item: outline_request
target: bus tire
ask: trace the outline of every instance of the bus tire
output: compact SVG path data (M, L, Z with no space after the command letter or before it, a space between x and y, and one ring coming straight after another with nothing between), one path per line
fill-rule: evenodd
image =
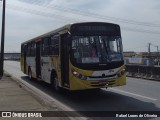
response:
M29 66L28 71L28 76L29 80L33 80L31 68Z
M57 76L55 72L52 72L51 77L51 87L56 91L60 91L60 87L58 85L58 80Z

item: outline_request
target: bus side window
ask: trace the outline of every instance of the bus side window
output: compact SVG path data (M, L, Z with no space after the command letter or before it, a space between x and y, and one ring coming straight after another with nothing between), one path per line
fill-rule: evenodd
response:
M31 51L31 46L32 45L28 44L27 49L27 57L30 57L30 52L31 54L30 49Z
M41 52L42 56L50 55L49 54L49 38L47 37L43 39L41 46Z
M33 57L35 56L35 50L36 48L35 43L31 43L30 50L30 56Z
M51 37L50 48L50 55L59 55L59 36L53 36Z
M43 53L44 49L43 51L44 47L43 48L44 45L42 40L41 43L41 56L45 55Z
M24 49L25 45L21 45L21 58L24 54Z

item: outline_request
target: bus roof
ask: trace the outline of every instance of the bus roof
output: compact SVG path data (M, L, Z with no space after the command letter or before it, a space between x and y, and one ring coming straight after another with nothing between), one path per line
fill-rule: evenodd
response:
M68 24L64 26L51 31L36 37L22 43L23 44L34 41L37 41L42 38L48 35L50 35L56 33L57 33L66 29L68 29L69 31L69 29L72 24Z
M72 25L85 24L106 24L116 26L120 26L117 24L105 22L81 22L79 23L73 23L65 25L64 26L51 31L46 33L34 38L29 40L22 43L23 44L34 41L38 41L42 39L40 38L42 38L49 35L54 34L68 30L69 31Z

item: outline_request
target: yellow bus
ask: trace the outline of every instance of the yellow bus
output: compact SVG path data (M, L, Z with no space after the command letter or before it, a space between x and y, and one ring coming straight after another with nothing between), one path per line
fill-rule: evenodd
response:
M55 90L59 90L59 88L64 88L70 90L79 90L92 89L112 87L118 86L122 86L126 84L126 75L123 54L122 41L121 37L120 26L116 24L99 22L85 22L83 23L78 23L70 24L55 30L39 36L25 42L21 44L21 69L24 73L28 75L30 79L35 78L35 79L42 80L50 84Z

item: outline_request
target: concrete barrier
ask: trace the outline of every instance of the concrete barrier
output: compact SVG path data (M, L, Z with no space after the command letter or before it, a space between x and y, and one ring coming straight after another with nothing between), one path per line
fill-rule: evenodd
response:
M142 78L142 79L155 80L160 81L160 67L148 66L134 65L126 65L127 76L129 77Z

